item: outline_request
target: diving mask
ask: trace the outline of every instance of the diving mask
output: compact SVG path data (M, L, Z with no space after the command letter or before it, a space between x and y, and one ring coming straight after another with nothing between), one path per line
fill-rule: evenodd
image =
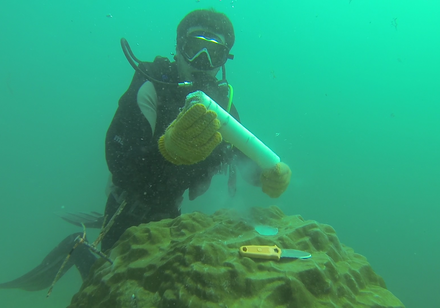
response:
M211 70L219 67L225 64L228 59L233 59L233 55L229 54L229 49L216 38L203 35L196 35L189 35L184 41L180 49L184 57L189 64L195 68L201 70Z

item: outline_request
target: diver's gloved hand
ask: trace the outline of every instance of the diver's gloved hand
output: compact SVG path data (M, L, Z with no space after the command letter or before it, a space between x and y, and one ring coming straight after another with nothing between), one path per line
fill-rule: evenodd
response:
M270 169L264 169L260 177L263 192L272 198L278 198L287 188L290 182L291 175L291 171L288 165L282 162L280 162L274 167Z
M199 162L207 158L218 144L222 142L222 137L219 131L220 123L217 118L217 114L213 111L208 111L203 104L196 104L186 111L182 111L166 130L164 135L160 137L158 142L160 151L164 158L175 165L191 165Z

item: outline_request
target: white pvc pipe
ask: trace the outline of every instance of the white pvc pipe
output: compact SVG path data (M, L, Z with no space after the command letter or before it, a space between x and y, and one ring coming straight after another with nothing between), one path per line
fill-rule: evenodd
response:
M217 113L217 117L221 124L219 131L222 134L223 140L229 142L235 146L251 159L257 163L262 169L273 168L276 164L280 162L280 158L269 148L254 135L243 126L233 117L202 91L197 91L189 94L186 98L186 104L185 109L190 107L194 104L201 103L209 110L211 110Z

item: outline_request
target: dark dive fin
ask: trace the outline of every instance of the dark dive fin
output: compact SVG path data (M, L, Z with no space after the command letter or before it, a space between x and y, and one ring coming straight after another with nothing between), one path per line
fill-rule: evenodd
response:
M64 220L68 222L77 226L82 226L81 223L82 223L88 228L96 228L100 229L102 227L104 220L104 216L101 214L93 211L89 213L81 212L56 212L55 214Z
M14 280L0 284L0 289L13 288L17 288L29 291L38 291L44 289L49 288L66 257L75 244L75 240L78 236L82 236L82 233L75 233L68 236L48 254L38 266L22 276ZM73 252L69 260L65 266L61 274L63 275L75 264L80 273L83 280L86 278L92 265L96 261L96 257L89 251L87 247L83 245L79 245Z

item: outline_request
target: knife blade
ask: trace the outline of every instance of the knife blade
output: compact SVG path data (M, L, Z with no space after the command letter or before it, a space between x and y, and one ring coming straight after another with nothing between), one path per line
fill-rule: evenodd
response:
M245 257L265 259L278 261L281 258L303 259L307 259L311 257L310 253L304 251L292 249L282 249L275 245L271 246L263 245L249 245L245 246L241 246L239 251L241 256Z

